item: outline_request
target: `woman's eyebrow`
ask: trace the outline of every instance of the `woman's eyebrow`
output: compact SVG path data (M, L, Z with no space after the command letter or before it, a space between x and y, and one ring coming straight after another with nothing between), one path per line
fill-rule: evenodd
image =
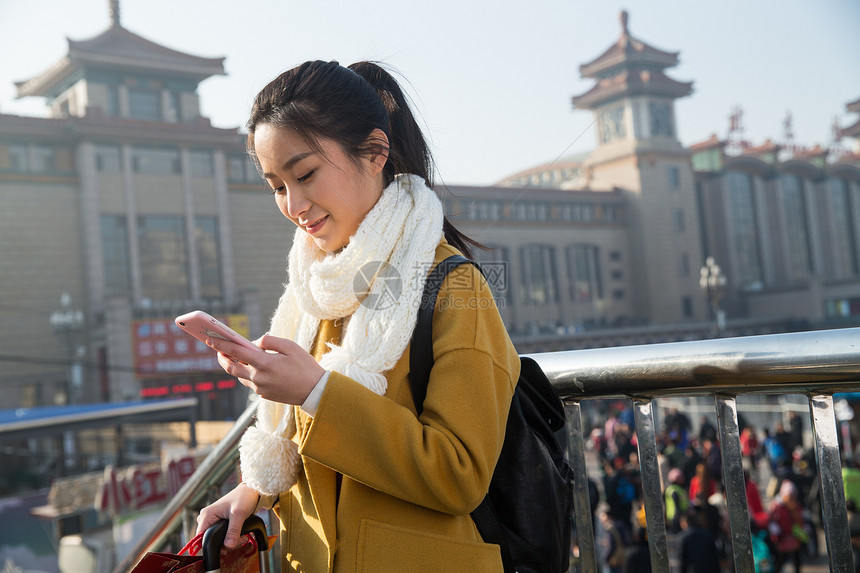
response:
M314 154L314 152L310 151L297 154L291 158L286 161L283 165L281 169L285 171L290 169L297 163L303 159ZM277 175L268 172L263 174L263 178L271 178Z

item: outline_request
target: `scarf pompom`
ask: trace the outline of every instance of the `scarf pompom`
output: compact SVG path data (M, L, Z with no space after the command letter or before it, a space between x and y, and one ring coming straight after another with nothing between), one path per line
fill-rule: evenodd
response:
M297 444L283 435L267 432L253 425L246 431L241 440L239 449L240 453L240 465L244 482L253 489L265 495L278 495L282 492L287 491L295 482L300 460Z

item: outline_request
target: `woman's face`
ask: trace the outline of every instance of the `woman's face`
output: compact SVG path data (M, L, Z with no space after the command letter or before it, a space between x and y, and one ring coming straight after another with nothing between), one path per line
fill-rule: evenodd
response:
M386 158L382 156L361 157L358 163L354 162L335 141L324 139L319 140L320 153L316 151L293 130L261 123L254 132L254 150L266 180L272 189L279 208L284 215L311 236L319 248L327 252L335 252L345 247L365 217L380 197L383 189L382 171Z

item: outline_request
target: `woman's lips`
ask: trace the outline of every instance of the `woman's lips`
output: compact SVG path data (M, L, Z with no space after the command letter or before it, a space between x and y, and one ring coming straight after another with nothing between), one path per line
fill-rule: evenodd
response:
M324 225L328 218L328 215L311 224L304 226L307 232L312 235L316 233Z

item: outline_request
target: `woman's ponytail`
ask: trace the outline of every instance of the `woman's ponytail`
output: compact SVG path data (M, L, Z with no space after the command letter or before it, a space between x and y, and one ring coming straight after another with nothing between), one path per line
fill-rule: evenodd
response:
M389 128L387 132L389 140L389 157L384 172L387 184L394 180L394 175L401 173L409 173L418 175L425 179L429 187L433 187L433 159L425 138L410 108L404 93L392 75L378 64L372 62L362 61L348 67L364 78L377 92L389 116ZM443 222L443 229L446 240L470 258L473 256L471 247L486 248L457 229L446 216Z
M375 89L388 114L388 128L386 132L390 144L388 162L384 171L387 184L394 180L394 175L401 173L409 173L421 176L432 187L433 166L432 155L423 134L412 113L402 89L391 74L379 65L373 62L361 61L348 67L362 77Z

